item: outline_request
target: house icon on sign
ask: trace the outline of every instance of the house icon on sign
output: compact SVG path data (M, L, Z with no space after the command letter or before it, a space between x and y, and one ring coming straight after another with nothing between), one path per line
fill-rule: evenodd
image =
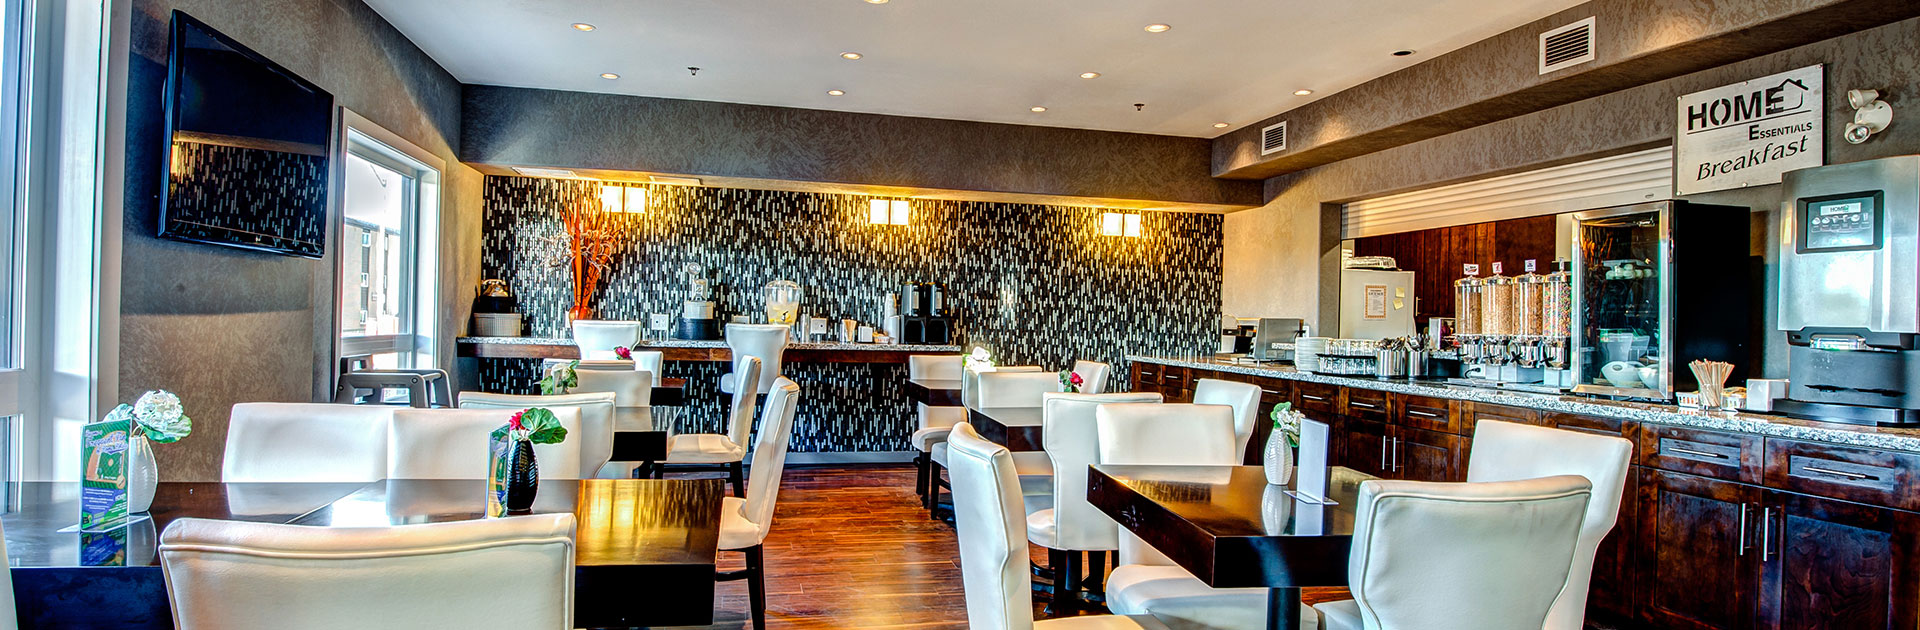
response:
M1765 114L1769 116L1801 109L1805 104L1806 96L1810 89L1801 79L1785 79L1777 86L1764 90Z

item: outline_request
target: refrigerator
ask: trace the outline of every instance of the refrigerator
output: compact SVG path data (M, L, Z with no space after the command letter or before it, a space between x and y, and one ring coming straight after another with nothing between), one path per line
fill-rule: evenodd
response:
M1340 322L1338 337L1350 339L1383 339L1409 336L1415 332L1415 271L1342 270L1340 290Z

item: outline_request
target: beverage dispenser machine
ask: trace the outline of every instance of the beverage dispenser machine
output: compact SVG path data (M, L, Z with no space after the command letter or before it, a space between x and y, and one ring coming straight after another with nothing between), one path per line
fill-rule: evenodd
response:
M1790 171L1784 175L1785 203L1780 214L1779 328L1786 332L1789 345L1789 398L1774 403L1775 412L1824 420L1888 426L1920 426L1920 352L1914 341L1920 330L1920 154Z

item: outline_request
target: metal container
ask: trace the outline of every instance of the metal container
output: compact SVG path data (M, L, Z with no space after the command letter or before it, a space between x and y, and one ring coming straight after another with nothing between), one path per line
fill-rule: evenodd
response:
M1408 351L1403 349L1380 349L1375 351L1375 376L1379 378L1401 378L1408 375Z
M1429 374L1429 361L1432 352L1425 350L1407 351L1405 376L1411 379L1419 379L1426 378Z

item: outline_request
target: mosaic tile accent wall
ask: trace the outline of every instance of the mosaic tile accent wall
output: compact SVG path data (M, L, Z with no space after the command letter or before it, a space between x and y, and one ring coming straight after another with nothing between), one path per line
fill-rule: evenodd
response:
M989 348L1001 364L1036 364L1059 370L1077 359L1105 361L1124 374L1126 354L1189 354L1216 345L1220 315L1221 215L1146 212L1140 238L1101 236L1098 208L923 200L913 200L910 226L870 225L867 196L648 185L649 207L643 214L614 215L626 235L594 299L598 318L644 320L649 313L679 314L691 273L710 280L720 317L761 312L760 288L774 279L793 280L805 289L802 313L879 322L887 294L912 281L940 282L959 315L959 341ZM569 180L488 176L485 185L482 277L506 279L526 318L528 335L566 337L572 285L560 208L581 198L597 198L597 184ZM803 387L793 447L796 452L906 451L915 422L911 406L900 392L905 365L790 364L786 372ZM679 431L718 431L722 406L715 381L725 365L676 361L667 375L689 377L689 406L676 417ZM481 367L481 387L491 391L527 392L538 372L535 360L488 360Z

